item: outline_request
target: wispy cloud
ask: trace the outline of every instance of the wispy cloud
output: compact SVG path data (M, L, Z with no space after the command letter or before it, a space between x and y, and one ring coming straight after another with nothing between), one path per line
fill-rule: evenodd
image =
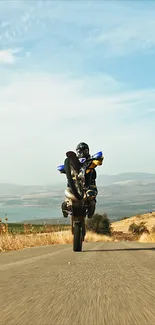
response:
M57 37L57 42L61 37L61 41L65 42L72 47L76 46L80 49L92 48L96 43L104 46L104 50L103 55L122 55L134 53L136 51L147 51L154 50L155 42L155 36L154 32L155 26L154 14L155 10L155 6L146 6L142 4L140 8L135 5L130 6L130 2L125 4L121 1L110 2L92 1L85 1L73 3L66 1L52 2L46 1L30 2L20 1L20 6L18 1L11 2L9 11L7 4L3 0L0 6L2 19L0 36L1 42L16 42L24 40L33 39L39 40L42 39L42 33L46 32L47 38L50 36ZM9 15L9 24L7 19Z
M52 179L56 179L56 165L62 162L67 149L74 149L79 140L89 142L92 152L103 149L106 158L104 169L105 174L125 171L142 170L155 172L155 159L153 155L152 145L155 134L155 82L154 78L155 70L155 38L154 34L155 24L154 20L155 12L155 7L152 2L131 2L111 1L44 1L10 1L0 1L0 70L0 133L4 140L0 142L0 152L5 159L0 161L1 177L0 181L8 180L15 182L18 174L18 182L48 182L50 173ZM99 172L103 173L102 167Z
M57 164L61 163L67 149L74 149L77 143L83 139L89 143L93 152L102 149L108 157L107 172L111 167L113 171L121 171L124 162L127 169L134 169L135 160L141 164L144 148L151 139L154 134L154 120L147 119L143 120L143 114L151 114L148 108L155 103L155 91L139 91L125 93L120 90L116 93L110 90L109 84L109 94L101 96L85 95L85 86L87 89L87 83L84 79L77 81L64 76L52 76L49 74L37 74L25 73L23 74L15 74L10 80L8 84L1 88L0 99L0 131L6 141L0 145L1 152L5 156L5 160L1 162L1 171L10 166L10 158L15 169L18 168L18 175L22 181L32 182L37 182L38 174L40 172L39 181L41 182L48 181L49 175L49 165L53 166L53 170L50 171L51 176L55 178L55 169ZM24 167L27 171L25 175L22 172ZM119 155L124 155L122 162ZM12 174L12 181L16 180ZM132 163L131 155L134 159ZM119 166L115 163L119 161ZM43 167L44 173L41 172Z
M15 54L19 52L21 50L14 49L16 50L10 49L6 49L8 50L0 50L0 64L11 64L15 63L16 59L16 58Z
M143 17L140 17L137 22L137 18L129 21L128 20L124 23L120 23L120 26L114 26L111 30L105 31L107 30L101 31L95 37L91 37L88 39L96 44L104 44L106 51L105 55L119 56L130 55L134 53L143 51L144 52L149 52L155 50L155 35L153 31L155 30L155 22L153 16L150 20L147 16Z

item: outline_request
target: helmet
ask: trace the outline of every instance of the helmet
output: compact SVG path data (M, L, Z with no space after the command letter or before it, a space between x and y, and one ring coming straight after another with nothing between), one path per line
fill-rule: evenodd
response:
M78 144L76 148L76 153L78 158L88 158L89 156L89 147L86 143L82 142Z

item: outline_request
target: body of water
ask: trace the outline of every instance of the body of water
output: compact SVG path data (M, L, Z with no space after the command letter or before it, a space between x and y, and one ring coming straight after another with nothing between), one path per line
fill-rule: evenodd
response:
M63 217L61 209L61 205L59 206L48 207L28 206L13 206L1 205L0 208L0 219L4 220L5 214L7 214L8 220L10 222L20 222L24 220L45 219L51 219L55 218L59 219ZM98 204L96 207L96 213L102 213L100 214L106 213L111 221L118 220L119 220L123 217L127 216L128 217L138 214L148 213L146 212L154 211L154 205L146 204L141 204L134 206L135 205L132 206L128 204L106 204L102 205Z
M6 213L7 215L9 223L10 222L17 222L25 220L37 219L52 218L60 218L62 217L61 208L59 207L25 207L21 206L17 207L11 206L0 206L0 218L3 219L4 219Z
M39 207L33 206L35 207L15 206L7 206L2 205L1 207L0 205L0 219L4 220L5 214L7 214L8 220L10 222L20 222L24 220L44 219L51 219L56 218L58 219L63 217L61 209L61 206L53 207ZM101 210L97 208L96 207L96 212L101 212Z

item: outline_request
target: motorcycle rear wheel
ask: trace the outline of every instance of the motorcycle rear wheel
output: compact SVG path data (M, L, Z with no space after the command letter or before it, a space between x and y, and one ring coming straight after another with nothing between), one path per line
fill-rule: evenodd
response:
M75 168L74 165L74 161L72 164L72 160L71 157L67 157L64 162L66 175L68 182L68 184L72 192L77 199L78 200L82 200L84 196L84 191L82 187L82 185L79 179L78 178L78 173Z

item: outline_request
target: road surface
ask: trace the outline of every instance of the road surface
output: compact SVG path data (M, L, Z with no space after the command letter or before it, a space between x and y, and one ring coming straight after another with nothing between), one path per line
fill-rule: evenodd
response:
M155 325L155 244L143 244L131 242L119 242L117 243L85 243L83 247L84 251L79 253L73 253L71 245L54 245L46 247L32 248L16 252L0 253L0 325L106 325Z

